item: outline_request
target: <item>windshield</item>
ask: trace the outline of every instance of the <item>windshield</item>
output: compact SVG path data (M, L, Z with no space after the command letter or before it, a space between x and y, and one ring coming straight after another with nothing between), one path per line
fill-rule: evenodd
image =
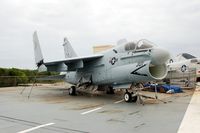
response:
M139 41L138 41L137 45L136 50L144 49L148 49L153 47L154 46L156 45L151 42L147 40L141 40Z

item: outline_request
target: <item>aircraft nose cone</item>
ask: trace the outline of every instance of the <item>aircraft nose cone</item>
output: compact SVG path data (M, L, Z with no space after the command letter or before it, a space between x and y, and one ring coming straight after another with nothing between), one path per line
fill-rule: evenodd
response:
M166 50L161 48L155 48L157 49L153 49L152 52L152 59L151 63L155 65L158 65L166 63L170 57L170 53Z

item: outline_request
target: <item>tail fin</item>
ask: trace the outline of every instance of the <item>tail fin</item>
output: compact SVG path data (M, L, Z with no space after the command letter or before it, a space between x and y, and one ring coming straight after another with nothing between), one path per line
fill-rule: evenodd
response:
M67 38L65 36L64 41L64 45L63 43L64 50L65 58L68 58L77 57L77 55L71 45Z
M44 60L43 57L40 46L37 34L36 30L33 35L33 38L34 50L35 62L38 67L39 67L44 63L43 60Z

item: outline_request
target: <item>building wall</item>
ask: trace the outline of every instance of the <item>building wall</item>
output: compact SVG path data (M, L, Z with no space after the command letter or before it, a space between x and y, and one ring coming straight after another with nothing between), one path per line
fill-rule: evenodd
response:
M104 51L105 51L114 47L114 45L97 45L93 47L93 52L94 54L97 53Z

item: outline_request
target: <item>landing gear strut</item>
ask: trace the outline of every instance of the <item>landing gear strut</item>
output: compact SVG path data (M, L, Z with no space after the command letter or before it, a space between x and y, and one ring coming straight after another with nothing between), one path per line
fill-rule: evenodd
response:
M113 87L109 86L106 91L107 94L114 94L114 90Z
M132 96L132 102L136 102L138 98L138 96L136 95L134 96Z
M76 87L75 86L71 86L69 89L69 95L75 96L76 94Z

